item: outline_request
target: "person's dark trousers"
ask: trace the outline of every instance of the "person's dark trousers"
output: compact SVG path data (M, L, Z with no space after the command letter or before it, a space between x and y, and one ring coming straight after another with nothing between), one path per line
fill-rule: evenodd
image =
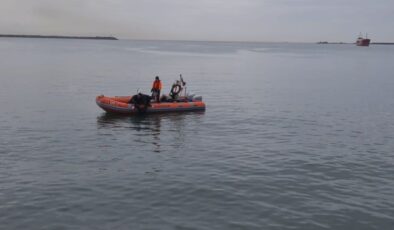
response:
M158 90L154 90L154 97L155 101L159 103L160 101L160 92L162 91Z

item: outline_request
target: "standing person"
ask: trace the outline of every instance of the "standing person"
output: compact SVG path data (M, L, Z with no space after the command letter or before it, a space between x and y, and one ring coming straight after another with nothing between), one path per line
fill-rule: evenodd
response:
M162 88L162 84L158 76L156 76L155 81L153 83L151 91L152 92L152 96L156 102L160 102L160 93Z

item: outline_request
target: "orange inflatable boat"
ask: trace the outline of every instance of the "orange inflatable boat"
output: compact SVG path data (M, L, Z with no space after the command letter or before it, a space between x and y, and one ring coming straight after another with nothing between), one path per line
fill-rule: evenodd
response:
M153 113L176 112L194 111L198 111L205 110L205 103L198 99L192 99L183 101L173 102L161 102L159 103L155 102L151 102L150 105L143 108L137 106L137 105L129 103L132 97L133 96L123 96L109 97L102 95L96 97L96 102L98 106L107 112L111 113L124 114L135 115L133 114L146 113L148 114Z

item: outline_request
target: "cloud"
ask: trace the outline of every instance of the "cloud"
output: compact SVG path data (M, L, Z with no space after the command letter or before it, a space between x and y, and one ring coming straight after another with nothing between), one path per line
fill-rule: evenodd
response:
M0 13L4 19L0 21L0 33L60 34L81 35L113 35L125 38L148 39L222 40L275 41L316 41L320 40L343 41L351 41L361 31L369 32L381 40L394 40L394 35L389 24L394 18L394 2L390 0L381 0L373 2L365 0L228 0L201 0L197 1L177 0L31 0L2 0L2 5Z

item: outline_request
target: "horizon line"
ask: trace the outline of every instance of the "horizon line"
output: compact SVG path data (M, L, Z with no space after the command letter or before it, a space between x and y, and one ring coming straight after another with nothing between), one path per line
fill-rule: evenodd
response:
M86 38L103 37L111 37L115 38L119 40L126 40L149 41L169 41L192 42L216 42L227 43L225 42L232 43L298 43L303 44L308 43L316 43L320 41L285 41L281 40L275 41L269 40L271 41L255 40L219 40L215 39L211 40L205 39L198 40L200 39L163 39L157 38L159 39L153 38L134 38L119 36L115 36L111 34L109 35L70 35L48 34L33 34L11 33L3 33L5 34L0 33L0 36L6 36L13 37L11 36L20 37L26 36L37 37L63 37L68 38L66 37L76 38L80 37L81 38L88 37ZM341 42L328 42L331 43L353 43L351 42L345 42L339 41Z

